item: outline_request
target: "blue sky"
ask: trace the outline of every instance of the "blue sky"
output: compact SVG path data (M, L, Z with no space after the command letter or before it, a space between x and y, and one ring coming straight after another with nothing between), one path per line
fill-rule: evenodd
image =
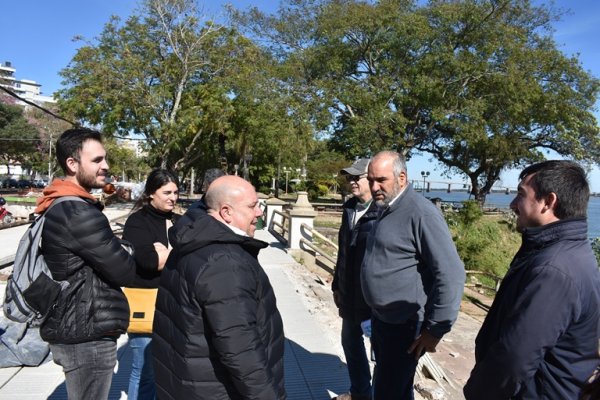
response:
M118 15L126 19L137 7L137 0L23 0L4 2L1 7L0 24L3 33L0 37L0 62L10 61L16 70L16 78L33 80L41 84L43 94L50 95L62 86L57 72L66 67L81 43L71 41L77 34L89 39L99 34L111 15ZM556 7L571 10L560 22L555 23L555 39L561 49L568 55L578 54L583 67L597 77L600 77L600 0L556 0ZM414 157L408 164L410 178L420 180L420 171L424 170L431 171L430 179L434 181L449 180L441 176L442 168L424 157ZM276 8L277 1L238 0L229 2L238 8L244 9L251 5L255 5L264 10L272 10ZM227 1L211 0L203 3L207 15L217 17L222 14L221 7ZM502 174L502 183L506 186L516 187L518 171L510 171ZM600 170L596 166L589 177L593 192L600 192ZM533 0L536 4L547 3L539 0ZM464 181L460 176L452 181ZM600 118L600 111L595 114Z

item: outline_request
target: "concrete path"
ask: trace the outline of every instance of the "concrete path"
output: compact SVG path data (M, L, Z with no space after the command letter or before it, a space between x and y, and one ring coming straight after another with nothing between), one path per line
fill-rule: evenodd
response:
M276 293L279 309L282 315L286 337L285 358L285 375L288 400L323 400L330 399L332 393L339 393L347 391L349 387L346 366L336 354L335 345L329 341L315 317L310 314L284 270L296 262L267 231L257 231L256 237L269 243L269 247L261 251L259 259L270 279ZM67 398L63 375L61 369L51 361L39 367L0 368L0 400L18 399L27 400L51 399L55 400ZM118 363L116 367L109 399L125 399L126 395L132 355L127 343L127 338L125 334L118 340ZM10 232L0 231L0 259L13 253L25 227ZM110 220L127 215L129 209L121 204L104 210ZM6 283L0 282L0 293L2 300Z

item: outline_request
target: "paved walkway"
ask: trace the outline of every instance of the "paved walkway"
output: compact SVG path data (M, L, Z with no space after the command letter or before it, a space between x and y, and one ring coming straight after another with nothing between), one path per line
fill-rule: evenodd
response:
M279 309L282 315L286 337L285 358L285 382L289 400L311 400L330 399L333 393L339 393L347 391L349 384L345 365L336 354L335 345L329 341L313 315L309 313L293 284L287 276L284 269L296 263L275 238L265 231L257 231L256 237L269 243L269 247L261 251L259 259L268 275L275 290ZM51 399L55 400L67 398L63 375L61 369L51 361L39 367L9 368L0 369L0 400L18 399L27 400ZM124 334L118 342L118 364L115 370L109 399L125 399L126 395L132 355L127 343L127 338ZM12 232L0 231L0 259L14 253L19 238L25 229ZM110 207L105 212L110 220L127 214L128 209L122 206ZM3 281L0 285L0 294L3 300L5 285Z

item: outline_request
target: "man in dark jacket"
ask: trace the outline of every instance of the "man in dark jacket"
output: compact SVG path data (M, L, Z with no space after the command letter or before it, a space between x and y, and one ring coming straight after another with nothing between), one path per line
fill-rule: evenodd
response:
M254 188L247 181L235 176L225 176L213 181L204 197L204 204L187 212L168 233L173 248L162 274L157 300L154 322L153 349L157 396L162 399L248 399L273 400L286 398L283 375L283 355L284 341L282 321L276 306L276 299L268 278L257 259L258 252L268 244L253 238L258 217L262 214Z
M371 399L371 376L369 362L363 339L363 330L360 323L365 324L365 329L370 329L371 312L363 297L360 279L361 264L364 256L367 237L377 218L377 209L372 199L367 178L368 157L358 160L349 167L341 170L340 174L345 176L350 186L353 197L344 203L343 208L342 222L338 237L338 256L332 284L332 289L335 303L343 320L342 325L341 338L347 365L351 385L349 393L339 395L336 399L341 400L366 400Z
M476 364L463 391L467 399L578 399L585 383L599 363L598 351L600 307L600 274L587 234L586 214L589 197L589 187L583 169L572 161L547 161L527 167L521 174L517 195L510 205L517 217L517 229L522 233L522 245L514 258L476 340Z
M101 211L102 207L89 192L93 188L104 187L108 167L100 133L87 129L72 129L64 132L57 141L56 148L57 158L65 174L65 179L57 179L44 189L35 213L44 213L55 199L65 196L78 196L84 201L64 201L51 208L46 217L42 235L42 252L54 279L60 281L68 281L69 286L62 290L54 307L40 329L41 337L49 343L55 362L63 367L69 399L106 399L111 385L113 370L116 363L116 340L127 328L129 321L129 310L127 301L120 288L134 281L136 262L121 246L119 239L115 237L107 219Z

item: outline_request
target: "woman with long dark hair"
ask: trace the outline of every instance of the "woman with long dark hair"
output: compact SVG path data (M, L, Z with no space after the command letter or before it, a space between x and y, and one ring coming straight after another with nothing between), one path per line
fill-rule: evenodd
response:
M124 226L123 239L132 244L137 265L137 274L149 282L148 286L155 289L123 289L129 301L131 315L129 333L129 344L133 351L133 360L128 392L128 399L155 399L155 390L154 375L152 363L151 340L152 335L151 328L154 306L160 273L164 266L170 251L168 239L168 230L178 215L173 212L178 196L178 179L172 172L162 169L155 169L148 176L143 193L135 205L132 213L128 218Z

